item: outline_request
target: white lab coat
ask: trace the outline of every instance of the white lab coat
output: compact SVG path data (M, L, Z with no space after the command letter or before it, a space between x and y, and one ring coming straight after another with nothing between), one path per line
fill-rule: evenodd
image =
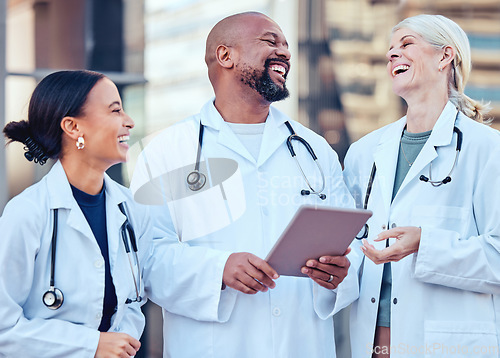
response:
M276 280L276 288L264 293L247 295L230 288L221 290L222 274L228 256L234 252L250 252L262 258L266 256L300 205L304 204L342 206L354 206L353 201L344 184L337 156L325 140L298 123L290 121L295 131L309 142L318 157L326 176L326 202L315 196L301 196L300 192L306 185L284 142L290 134L284 123L289 118L272 107L266 122L259 158L255 160L224 121L210 100L202 109L201 113L164 130L146 148L139 159L131 185L135 200L144 200L145 186L164 180L165 187L157 189L157 195L162 195L166 205L157 207L155 225L162 234L157 233L154 237L167 236L165 240L156 240L156 245L173 243L182 240L184 245L200 250L197 256L178 255L173 266L176 274L168 278L175 280L162 285L163 277L150 272L148 284L152 289L149 297L164 307L164 357L191 357L220 358L249 357L272 358L335 357L333 322L332 318L336 293L321 287L308 278L282 277ZM179 188L183 195L169 193L169 186L185 186L186 172L179 176L174 175L179 168L194 168L198 144L198 132L200 120L205 127L202 150L202 161L208 158L223 158L227 161L220 171L211 166L208 187L196 193ZM321 181L317 167L303 146L293 142L298 158L313 187L317 188ZM169 285L196 290L179 295L177 305L162 302L155 292ZM203 310L193 304L201 295L205 297ZM208 272L212 274L211 280L198 278ZM216 223L204 222L205 217L220 221ZM190 230L189 225L199 226L197 231ZM178 209L182 212L181 218L175 213Z
M7 205L0 220L1 243L0 258L0 357L82 357L89 358L94 357L99 338L99 327L102 316L105 280L105 268L100 249L88 223L74 198L62 165L57 161L50 172L38 182L10 201ZM135 231L139 249L139 258L142 262L152 249L150 227L146 208L134 202L128 189L121 186L105 175L106 199L106 214L110 265L118 302L117 310L112 318L110 331L126 333L138 339L141 335L144 327L144 318L139 303L125 304L127 298L137 298L131 271L119 230L125 219L118 207L119 203L124 202L131 223ZM63 292L64 304L57 310L48 309L42 302L42 295L49 289L53 216L54 208L58 208L58 230L55 269L55 286ZM132 256L136 276L138 269Z
M500 312L500 139L498 132L459 113L456 125L463 133L463 143L456 167L451 175L452 181L437 188L419 180L420 175L429 176L429 166L432 161L432 180L443 180L448 174L455 158L457 135L452 132L457 111L450 101L444 109L433 129L432 133L409 171L392 203L391 202L400 138L406 122L405 117L366 136L351 146L346 157L344 175L348 187L355 198L358 207L362 207L372 165L375 160L377 170L368 207L374 214L368 223L370 228L368 240L378 249L384 248L386 243L372 241L381 231L394 226L421 226L421 239L418 252L392 264L391 323L391 357L499 357ZM361 240L355 240L350 258L352 264L349 276L340 286L338 305L343 306L360 293L351 310L351 330L352 358L370 357L377 317L383 265L376 265L360 252Z

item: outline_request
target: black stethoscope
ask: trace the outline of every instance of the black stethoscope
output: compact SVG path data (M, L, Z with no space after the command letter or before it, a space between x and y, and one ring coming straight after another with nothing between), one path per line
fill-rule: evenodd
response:
M326 183L324 173L310 144L304 139L295 133L290 123L286 120L285 124L290 132L291 133L286 142L289 151L292 158L294 158L297 165L309 189L309 190L304 189L300 191L302 196L313 194L318 196L322 200L326 200L326 194L322 193L324 191ZM316 164L321 175L322 181L321 189L317 190L313 189L297 159L292 143L293 140L296 140L303 144ZM204 125L200 121L199 140L197 155L194 171L190 172L187 177L187 183L190 190L197 191L201 189L206 184L206 176L199 171L201 153L204 129Z
M136 292L136 298L133 299L127 298L125 303L128 304L134 302L141 302L142 298L139 293L141 285L140 265L137 252L138 252L136 239L134 231L128 219L123 203L118 204L120 210L125 216L125 221L119 230L127 253ZM49 290L44 293L42 299L43 303L50 309L55 310L61 307L64 301L64 297L62 291L55 287L54 281L55 271L56 242L57 240L58 214L58 209L54 209L53 230L51 248L51 258L50 285ZM129 241L130 241L138 269L137 280L135 275L132 263Z
M429 165L429 177L422 175L419 178L420 181L430 183L433 187L438 187L444 184L451 182L451 174L456 166L459 154L461 150L463 135L461 131L455 126L453 130L457 135L456 153L453 165L450 171L446 177L440 181L433 181L431 171L432 165L432 161ZM366 191L363 208L366 210L371 192L375 176L376 170L376 166L374 162L373 164ZM356 239L364 239L368 237L369 227L367 223L364 226L361 236L356 236ZM457 112L457 116L455 119L459 116Z

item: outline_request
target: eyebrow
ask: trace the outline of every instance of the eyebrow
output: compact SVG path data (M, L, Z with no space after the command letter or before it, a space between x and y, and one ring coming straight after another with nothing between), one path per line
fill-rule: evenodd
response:
M411 35L406 35L402 37L399 41L400 42L404 41L406 38L410 37L415 38L415 36ZM393 47L392 45L389 49L389 51L393 49Z
M113 102L107 107L110 108L114 105L116 104L120 106L121 106L120 102L119 101L115 101Z

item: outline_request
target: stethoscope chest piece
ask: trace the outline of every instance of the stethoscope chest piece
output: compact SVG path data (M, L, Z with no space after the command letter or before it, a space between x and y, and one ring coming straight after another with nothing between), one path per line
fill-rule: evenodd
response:
M187 177L186 181L190 190L195 191L202 189L206 182L206 176L202 173L201 173L197 170L190 172Z
M64 298L62 292L57 288L52 287L47 291L45 292L42 298L44 305L50 309L55 310L61 307L64 301Z

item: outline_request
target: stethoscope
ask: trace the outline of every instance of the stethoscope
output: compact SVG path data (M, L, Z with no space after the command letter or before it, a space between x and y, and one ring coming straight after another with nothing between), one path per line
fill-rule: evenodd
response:
M125 216L125 221L120 229L120 234L124 243L130 266L134 283L136 294L136 298L133 299L127 298L125 303L129 304L133 302L141 302L142 298L139 293L141 285L140 265L137 252L138 252L136 239L134 231L128 219L123 203L118 204L120 210ZM62 291L55 287L55 264L56 248L58 219L58 209L54 209L53 228L51 248L51 256L50 285L49 290L44 293L42 299L43 303L50 309L55 310L61 307L64 301L64 297ZM132 263L129 241L130 241L138 269L138 274L136 279Z
M419 178L420 181L429 183L434 187L438 187L444 184L451 182L451 174L456 166L459 154L461 150L463 135L461 131L455 126L454 127L453 132L457 134L457 138L456 151L454 162L452 167L447 176L443 180L437 181L433 181L431 171L432 166L432 162L430 163L429 168L429 176L427 177L422 174ZM365 196L363 208L366 210L371 192L375 176L376 170L376 166L374 162L373 164L366 191ZM363 228L361 236L356 236L356 239L364 239L368 237L369 227L367 223L366 223ZM459 116L457 112L457 116L455 119Z
M285 124L290 132L290 135L287 139L286 143L291 156L295 161L309 189L310 190L304 189L300 192L302 196L314 194L318 196L321 200L326 200L326 194L322 193L324 191L326 183L324 173L318 161L314 151L307 141L295 133L290 123L286 120ZM320 190L314 190L307 178L296 156L292 143L293 140L296 140L303 144L318 167L322 180L322 184ZM200 122L197 156L194 170L188 174L186 181L190 190L197 191L201 189L206 184L206 176L199 171L200 163L200 159L203 139L204 125Z

